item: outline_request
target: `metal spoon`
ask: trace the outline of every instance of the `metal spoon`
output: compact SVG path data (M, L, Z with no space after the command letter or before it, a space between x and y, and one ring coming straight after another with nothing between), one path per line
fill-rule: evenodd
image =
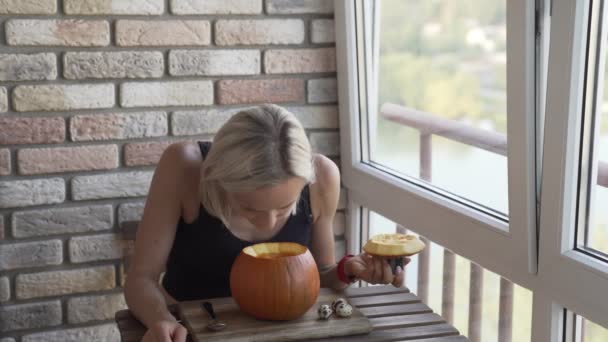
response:
M211 302L202 302L202 307L208 312L212 319L212 321L211 322L207 324L206 328L211 331L219 331L223 330L226 326L225 322L218 321Z

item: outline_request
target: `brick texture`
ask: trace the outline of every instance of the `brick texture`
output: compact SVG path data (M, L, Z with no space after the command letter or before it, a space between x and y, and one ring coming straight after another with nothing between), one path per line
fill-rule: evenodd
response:
M266 11L271 14L291 14L314 13L320 13L322 14L333 13L333 1L321 0L266 0Z
M8 96L7 89L4 87L0 87L0 113L5 112L8 110Z
M63 142L65 139L65 123L63 118L59 117L29 117L25 118L15 117L0 117L0 145L21 144L46 144Z
M75 171L81 171L104 170L113 169L118 167L118 149L116 145L93 145L91 146L48 148L23 149L18 151L17 162L18 160L18 169L20 174L36 174Z
M58 234L91 232L107 230L113 227L113 209L111 205L89 205L80 207L60 208L23 211L15 212L12 216L12 233L14 237L21 238L40 236L45 236Z
M337 95L337 80L334 78L325 78L323 79L317 79L309 80L307 84L308 94L308 103L328 103L337 102L338 98Z
M115 324L106 324L95 326L74 328L72 329L56 330L48 332L29 334L22 337L22 342L77 342L81 341L94 342L119 342L121 338L118 330Z
M47 179L26 180L10 181L0 181L0 208L13 208L38 205L60 203L65 200L65 184L63 179L59 178L51 178Z
M48 80L54 80L57 76L57 66L56 55L52 53L39 53L35 54L0 54L0 80L5 81Z
M11 172L11 163L10 150L6 149L0 149L0 176L9 175Z
M112 234L105 234L103 235L81 236L71 238L69 242L69 253L71 262L76 263L103 260L119 259L128 254L132 247L133 241L129 239L129 241L122 239L120 235Z
M70 121L70 134L73 141L107 140L114 139L125 139L164 136L168 132L166 112L143 112L141 113L105 114L87 115L80 115L73 117Z
M318 153L329 156L335 156L339 155L340 148L339 137L339 133L327 132L317 132L315 133L311 133L309 137L311 144L312 149Z
M90 296L77 297L69 299L67 308L68 318L68 322L73 324L89 322L90 321L107 320L114 319L114 314L119 310L126 309L126 305L124 297L122 293L114 293L114 294Z
M124 161L126 166L144 166L157 164L163 152L172 142L170 141L159 141L155 142L129 143L124 146Z
M172 106L184 106L207 105L213 104L213 85L211 81L179 81L177 82L130 82L121 84L121 106L126 107Z
M265 53L264 58L264 68L266 73L271 74L300 73L309 73L332 72L336 72L336 57L334 48L320 48L316 49L292 49L270 50Z
M148 21L126 20L119 20L116 24L116 35L117 45L122 46L169 46L192 45L209 45L211 40L211 30L209 21L178 20L170 21Z
M222 80L217 83L217 88L218 94L217 99L220 104L239 104L256 103L273 102L277 103L286 102L299 102L304 101L304 87L303 80L299 79L270 79L268 80Z
M57 0L40 0L34 1L12 0L0 0L0 14L52 14L56 13L57 9Z
M229 1L221 0L171 0L171 11L175 14L258 14L262 12L262 0L233 0Z
M156 51L122 51L118 52L67 52L64 56L64 76L68 79L107 78L154 78L161 77L164 72L164 61L162 52Z
M65 14L98 15L105 14L128 15L155 15L162 14L164 7L164 0L86 0L63 0Z
M124 203L119 206L118 211L118 220L121 225L123 222L134 221L140 221L142 217L145 204L144 202L135 202L131 203Z
M312 129L339 129L338 110L338 106L290 106L286 108L295 115L305 128Z
M13 103L17 111L52 111L82 109L109 108L113 106L115 102L114 95L114 86L111 84L81 84L77 85L49 85L17 86L13 92Z
M76 47L80 46L84 47L89 46L105 46L109 44L110 40L110 27L108 21L94 20L36 20L14 19L8 21L6 25L6 37L8 45L41 46L72 46Z
M169 55L169 71L171 75L178 76L196 76L243 75L252 75L259 74L261 69L261 64L260 52L256 50L172 50Z
M101 266L69 270L41 272L37 273L18 274L15 281L15 290L17 298L22 299L32 298L93 291L108 290L114 288L115 284L115 270L113 266Z
M335 42L335 24L333 20L327 19L322 19L318 20L313 20L311 23L311 41L314 43L331 43Z
M258 45L281 44L299 44L303 42L305 34L304 23L301 19L266 19L264 20L220 20L216 22L215 27L216 36L215 43L219 45Z
M5 270L10 270L19 268L36 267L51 265L56 265L62 263L63 257L62 242L59 240L49 240L51 241L30 242L11 244L6 244L0 245L0 271Z
M71 184L73 200L101 199L106 198L131 197L143 196L147 194L152 177L153 172L141 171L134 172L126 172L114 174L110 174L90 176L78 176L73 178Z
M60 325L62 321L61 305L59 301L51 301L49 302L4 306L0 307L0 332L15 330L38 328L54 326Z
M217 110L213 109L209 110L195 111L178 111L173 113L172 118L172 135L187 135L210 134L216 133L219 128L233 115L240 110L238 107L237 109Z
M9 281L8 277L0 277L0 302L5 302L9 300L11 294Z

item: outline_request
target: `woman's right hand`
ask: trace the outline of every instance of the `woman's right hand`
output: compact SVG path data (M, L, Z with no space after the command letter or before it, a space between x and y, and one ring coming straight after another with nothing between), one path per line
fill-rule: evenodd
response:
M144 342L186 342L187 332L186 328L182 325L175 321L162 320L155 323L147 330L143 337L141 341Z

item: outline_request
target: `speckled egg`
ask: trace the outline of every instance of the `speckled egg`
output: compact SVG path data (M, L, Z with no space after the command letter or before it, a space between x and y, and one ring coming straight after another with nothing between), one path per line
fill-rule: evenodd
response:
M331 306L333 311L335 312L339 304L348 304L348 302L343 298L337 298L332 302L332 306Z
M336 306L336 310L335 311L338 316L343 317L350 317L352 314L353 309L351 305L345 303L341 303Z
M320 306L319 305L318 312L319 319L323 320L327 320L333 313L332 309L331 309L330 305L326 304L324 304Z

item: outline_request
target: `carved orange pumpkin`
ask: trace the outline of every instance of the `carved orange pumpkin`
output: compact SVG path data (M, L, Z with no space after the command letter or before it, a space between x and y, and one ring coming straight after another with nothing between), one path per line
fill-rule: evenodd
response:
M320 282L317 266L309 250L305 247L296 243L261 243L243 249L232 266L230 277L230 284L232 295L241 310L259 319L274 320L290 320L298 318L308 311L315 302L319 294Z

